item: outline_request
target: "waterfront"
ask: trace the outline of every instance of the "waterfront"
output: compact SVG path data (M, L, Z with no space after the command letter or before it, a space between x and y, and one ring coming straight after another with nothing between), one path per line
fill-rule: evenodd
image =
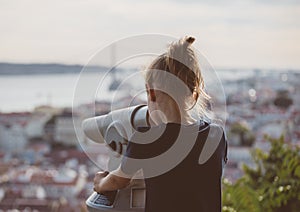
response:
M63 73L59 74L40 74L18 75L0 75L0 97L1 101L0 108L0 112L14 112L31 111L36 107L42 105L48 105L56 107L72 107L73 96L76 84L79 77L79 73ZM224 70L220 71L216 71L222 81L242 79L254 75L253 70ZM100 100L110 99L110 95L107 88L111 82L111 78L107 76L105 84L106 89L102 90ZM96 78L101 80L105 73L85 73L84 77L88 81ZM86 97L89 96L83 91L78 98L83 104L93 100ZM144 86L142 80L138 86Z

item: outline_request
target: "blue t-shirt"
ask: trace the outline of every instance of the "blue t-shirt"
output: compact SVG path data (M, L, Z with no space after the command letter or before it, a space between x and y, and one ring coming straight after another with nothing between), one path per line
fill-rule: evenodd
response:
M149 128L140 128L137 136L133 135L132 140L128 144L125 157L121 164L121 168L124 173L133 174L142 168L145 177L146 191L146 212L161 212L204 211L210 212L221 211L221 179L224 165L227 161L227 143L224 131L220 126L200 121L196 124L187 126L175 123L171 123ZM164 165L166 170L157 175L160 170ZM170 150L172 153L159 157ZM146 160L153 158L155 160ZM177 145L174 149L174 145Z

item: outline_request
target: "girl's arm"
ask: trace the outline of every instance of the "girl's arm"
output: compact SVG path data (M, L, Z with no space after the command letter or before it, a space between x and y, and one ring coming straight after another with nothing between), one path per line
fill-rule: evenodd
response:
M100 172L96 173L94 180L94 191L99 192L97 193L102 193L107 191L111 191L124 188L129 185L132 176L125 175L121 170L120 167L119 168L115 170L110 173L106 172Z

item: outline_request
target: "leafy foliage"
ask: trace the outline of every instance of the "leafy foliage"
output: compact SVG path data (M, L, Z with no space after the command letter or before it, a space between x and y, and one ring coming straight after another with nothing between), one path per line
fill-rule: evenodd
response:
M291 146L285 143L283 137L276 139L265 137L271 144L271 148L269 152L265 153L258 148L251 153L256 166L255 170L245 165L243 167L245 175L232 185L227 179L223 179L223 211L245 211L286 212L294 212L299 211L300 207L300 148Z
M285 109L289 108L293 103L292 97L291 99L288 94L289 94L288 91L284 90L281 90L277 92L277 95L275 99L274 100L274 105L280 108Z
M242 146L252 146L255 140L255 136L253 132L249 129L249 127L246 123L242 122L237 122L231 125L230 133L235 134L239 136L240 140Z

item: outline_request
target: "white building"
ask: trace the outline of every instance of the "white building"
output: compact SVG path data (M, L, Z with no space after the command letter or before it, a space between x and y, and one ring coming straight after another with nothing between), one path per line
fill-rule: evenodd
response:
M34 113L29 121L28 121L25 130L26 128L26 133L29 139L30 138L41 137L43 136L45 132L44 133L44 128L47 121L52 117L50 114L36 113L35 114Z
M58 199L62 197L68 200L72 200L81 192L84 187L86 183L87 178L87 174L85 170L79 170L78 173L74 170L66 167L63 167L57 170L51 169L45 170L35 167L30 166L25 169L20 170L16 171L13 178L11 182L13 183L16 189L20 189L23 198L51 199Z
M57 142L67 146L78 146L79 148L79 140L82 141L84 140L84 136L82 132L80 131L76 132L76 129L80 129L81 127L82 120L80 116L72 114L71 112L65 112L56 117L54 131L54 140Z
M26 134L24 129L21 125L17 124L9 124L5 125L0 125L0 149L2 152L9 153L19 153L24 150L26 145L27 145L27 139Z

